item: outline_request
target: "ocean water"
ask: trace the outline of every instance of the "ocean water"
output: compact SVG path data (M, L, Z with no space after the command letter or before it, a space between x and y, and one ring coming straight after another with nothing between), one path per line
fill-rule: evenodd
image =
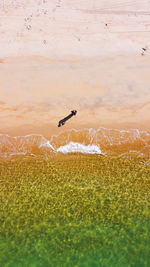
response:
M36 134L30 134L23 136L17 136L13 137L5 134L0 134L0 156L5 157L17 155L24 155L28 154L35 155L50 155L60 153L72 153L99 154L103 154L107 155L127 153L136 153L142 156L150 156L150 131L141 131L137 129L124 130L110 129L101 127L96 130L91 128L79 130L73 129L61 131L58 135L51 135L47 140L44 136Z
M92 129L61 131L59 135L54 135L47 138L41 135L34 134L13 137L1 134L0 139L0 238L0 266L17 267L27 266L40 267L58 266L67 267L110 267L127 267L150 266L149 250L150 246L150 213L149 209L150 189L149 185L150 177L150 132L136 129L130 130L120 130L101 128L97 130Z

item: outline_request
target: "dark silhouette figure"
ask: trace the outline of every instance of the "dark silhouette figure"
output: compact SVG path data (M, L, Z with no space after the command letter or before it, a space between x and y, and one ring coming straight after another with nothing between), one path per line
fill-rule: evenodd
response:
M72 114L70 114L66 117L63 119L59 121L58 127L60 127L65 124L65 122L73 116L76 115L77 111L76 110L72 110L71 113Z

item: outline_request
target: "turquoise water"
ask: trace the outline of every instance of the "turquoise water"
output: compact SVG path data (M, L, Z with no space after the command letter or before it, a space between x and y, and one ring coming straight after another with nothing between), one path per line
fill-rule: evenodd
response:
M102 225L97 225L93 224L89 225L79 224L81 225L75 224L53 226L49 224L45 224L38 226L36 230L31 227L30 231L24 236L16 237L14 236L1 239L1 243L0 247L1 251L1 265L12 266L149 266L149 249L150 241L148 237L148 233L150 230L150 223L137 221L138 222L130 222L126 227L114 227L114 228Z

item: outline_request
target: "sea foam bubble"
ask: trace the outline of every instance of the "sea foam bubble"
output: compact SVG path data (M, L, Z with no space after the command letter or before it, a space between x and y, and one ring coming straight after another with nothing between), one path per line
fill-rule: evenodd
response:
M86 145L75 142L69 142L69 143L63 146L60 146L57 150L57 152L64 153L62 154L71 153L78 152L78 153L95 154L102 154L101 150L100 150L99 146L95 145Z

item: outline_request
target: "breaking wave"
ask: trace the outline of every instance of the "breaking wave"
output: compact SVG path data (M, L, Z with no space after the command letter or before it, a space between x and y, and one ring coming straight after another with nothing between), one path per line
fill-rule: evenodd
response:
M14 155L48 155L60 153L66 154L67 153L75 153L98 154L111 154L134 153L138 153L142 155L150 156L150 131L141 131L137 129L125 130L111 129L100 127L98 130L92 128L80 130L73 129L65 131L61 131L58 135L53 135L47 140L44 136L36 134L32 134L23 136L18 136L14 137L4 134L0 134L0 157L6 157Z
M69 153L73 153L78 152L78 153L95 154L102 154L102 153L99 147L95 145L86 145L88 146L79 143L71 142L70 143L64 146L60 146L57 150L57 152L60 152L65 154Z

